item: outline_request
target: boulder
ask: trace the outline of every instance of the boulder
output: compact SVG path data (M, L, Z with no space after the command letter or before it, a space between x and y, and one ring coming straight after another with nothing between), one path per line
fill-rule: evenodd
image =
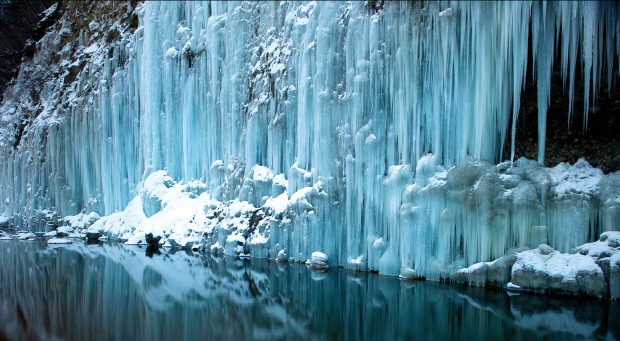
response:
M467 268L458 270L451 279L459 283L465 283L478 286L503 286L503 284L510 281L511 275L512 267L516 260L516 255L508 255L499 258L491 262L483 262L474 264Z
M325 253L317 251L316 251L314 252L313 252L309 261L308 261L311 268L319 270L322 269L326 269L329 267L328 262L328 257Z
M603 271L591 256L579 254L566 254L553 250L548 245L541 245L537 249L521 252L516 255L516 261L512 267L511 282L523 289L544 292L553 292L577 294L584 294L601 297L607 296L608 290Z

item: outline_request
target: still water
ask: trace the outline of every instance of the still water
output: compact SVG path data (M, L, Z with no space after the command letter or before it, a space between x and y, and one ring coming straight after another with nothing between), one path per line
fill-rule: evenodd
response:
M105 243L90 245L77 240L71 245L46 246L44 240L28 241L0 241L0 339L133 340L177 340L326 339L349 340L446 339L620 339L620 303L572 298L545 298L529 295L510 296L505 293L426 282L409 282L368 273L353 273L337 268L319 274L299 264L280 265L262 260L242 260L181 251L153 254L144 248Z

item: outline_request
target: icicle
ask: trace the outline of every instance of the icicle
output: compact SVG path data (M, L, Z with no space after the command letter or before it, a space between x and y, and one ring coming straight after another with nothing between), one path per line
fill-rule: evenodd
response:
M538 120L538 163L544 166L546 129L546 118L549 102L552 72L554 37L553 25L547 24L555 21L553 19L554 13L550 10L546 12L546 7L543 6L542 14L534 16L534 20L541 20L537 27L539 32L532 32L532 36L538 38L532 40L537 41L538 45L536 48L536 55L538 59L535 62L536 67ZM534 13L537 13L537 7L534 7ZM532 26L534 31L534 24Z
M596 51L593 50L595 45L595 28L596 20L595 15L596 3L592 2L585 2L583 5L583 44L582 48L583 54L583 60L584 94L583 125L585 130L587 126L588 114L590 107L590 98L593 75L595 72L593 69L593 64L596 59Z
M511 134L511 152L510 156L511 166L513 166L515 154L516 135L517 123L520 107L521 93L525 85L525 75L527 70L528 50L528 27L527 23L513 16L510 21L513 26L516 26L513 29L515 33L514 39L516 40L513 50L514 65L513 74L513 95L512 99L513 103L512 113ZM521 16L527 16L531 10L529 2L528 4L521 7Z

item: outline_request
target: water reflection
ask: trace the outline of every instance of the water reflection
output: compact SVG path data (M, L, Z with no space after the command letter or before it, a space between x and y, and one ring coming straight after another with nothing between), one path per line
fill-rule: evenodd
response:
M526 339L534 337L566 338L579 337L616 339L620 337L620 304L603 301L570 299L544 299L534 296L509 296L502 292L446 286L437 283L411 282L369 274L356 274L334 269L324 273L314 273L302 265L281 265L261 260L244 261L183 252L146 253L144 249L111 244L89 245L79 242L66 246L48 247L41 242L0 241L0 334L10 339L130 340L189 339L383 339L387 340L419 338L450 339Z

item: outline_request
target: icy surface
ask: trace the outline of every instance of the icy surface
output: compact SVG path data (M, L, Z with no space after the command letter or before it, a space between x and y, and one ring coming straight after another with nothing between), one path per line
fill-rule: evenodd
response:
M33 58L23 61L18 78L6 89L0 109L0 200L3 214L18 226L43 232L57 226L70 226L77 234L92 230L135 244L143 244L148 233L161 237L161 245L197 248L234 255L275 258L283 249L290 260L306 261L316 249L325 253L333 264L394 275L410 273L436 280L458 269L544 243L563 253L592 240L602 232L620 229L620 173L604 175L581 160L574 164L543 168L546 114L553 62L559 63L572 104L577 72L584 74L584 121L603 82L611 87L620 57L619 7L611 2L503 2L387 3L378 11L370 10L366 2L148 2L133 9L129 1L83 23L77 37L71 37L73 17L65 16L39 41ZM528 68L533 70L537 88L539 160L513 160L520 98ZM505 144L511 144L512 155L501 155ZM137 27L130 26L129 15L136 15ZM123 13L118 18L106 16L113 10ZM554 61L554 46L558 46L559 61Z

